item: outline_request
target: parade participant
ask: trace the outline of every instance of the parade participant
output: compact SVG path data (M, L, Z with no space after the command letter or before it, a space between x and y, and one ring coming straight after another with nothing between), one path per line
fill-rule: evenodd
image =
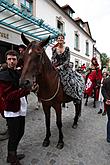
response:
M8 149L7 162L10 163L12 164L10 165L21 165L20 161L18 160L24 158L24 154L18 155L17 154L17 148L20 141L24 133L25 122L25 118L27 109L27 104L26 100L24 96L30 93L30 87L28 88L20 88L19 85L19 80L20 76L16 70L18 54L17 52L13 50L9 50L5 55L6 56L7 70L4 71L4 70L0 72L0 109L1 113L6 119L8 127L9 133L9 137L7 149Z
M106 78L103 84L102 89L102 94L104 98L104 101L106 105L107 117L108 117L107 126L107 142L109 142L110 144L110 77L109 77L107 78Z
M97 61L96 57L93 57L91 61L91 68L92 70L88 77L86 85L85 92L88 96L91 96L94 88L95 88L96 94L96 98L94 99L98 100L99 94L100 85L102 77L101 68L100 70L99 65Z
M81 67L82 71L86 70L86 67L84 63Z
M98 69L99 69L99 65L97 60L96 57L94 57L91 59L91 63L92 69L95 69L93 70Z
M73 69L69 67L70 59L70 52L69 47L65 46L64 45L65 41L64 43L64 35L60 34L59 34L57 38L57 43L52 49L52 58L51 60L53 65L56 69L57 70L58 70L61 80L61 82L63 86L63 88L66 94L72 97L76 100L81 100L83 91L84 89L84 81L82 77L78 72L74 71L73 70Z
M86 70L85 77L85 85L86 85L88 78L92 70L89 66ZM86 98L86 94L84 90L84 98Z
M103 84L106 78L107 78L107 75L108 75L107 72L103 72L103 74L102 74L101 87L100 87L100 91L99 91L99 102L100 102L100 110L98 111L98 114L101 114L102 113L102 116L106 115L106 105L104 101L104 99L101 91L102 89ZM103 107L104 107L104 111L103 111ZM103 113L102 113L103 112Z

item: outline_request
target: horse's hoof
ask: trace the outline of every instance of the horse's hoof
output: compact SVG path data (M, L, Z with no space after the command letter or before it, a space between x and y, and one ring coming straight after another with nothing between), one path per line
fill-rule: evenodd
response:
M48 140L44 140L42 146L44 147L48 147L50 143L50 141Z
M64 146L64 142L58 142L57 146L55 147L58 149L62 149Z
M96 108L96 106L93 106L93 108Z
M73 123L72 128L76 129L78 126L78 124L74 124Z
M81 113L80 112L79 117L81 117Z

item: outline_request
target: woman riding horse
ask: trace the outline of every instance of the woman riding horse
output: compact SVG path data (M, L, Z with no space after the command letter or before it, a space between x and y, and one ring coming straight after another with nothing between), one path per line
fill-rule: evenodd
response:
M67 95L71 96L74 100L74 102L81 101L84 88L84 80L82 76L78 72L74 71L73 70L70 66L69 68L70 58L70 52L69 47L65 46L67 47L64 46L65 41L64 43L64 36L63 34L59 34L57 37L57 44L53 47L52 52L52 60L51 58L53 66L58 70L61 80L62 85L63 83L63 89Z

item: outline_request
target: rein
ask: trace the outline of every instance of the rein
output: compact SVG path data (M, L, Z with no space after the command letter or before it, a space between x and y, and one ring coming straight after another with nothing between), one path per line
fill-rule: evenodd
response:
M60 85L60 79L59 77L57 89L55 93L51 98L45 99L44 98L40 98L40 100L45 101L45 102L50 101L55 98L55 97L58 93ZM34 93L37 93L39 90L39 84L38 86L38 90Z

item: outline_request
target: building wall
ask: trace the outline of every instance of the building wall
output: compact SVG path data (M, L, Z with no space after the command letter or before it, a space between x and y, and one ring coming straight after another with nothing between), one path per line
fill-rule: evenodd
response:
M91 58L92 58L93 54L93 47L94 43L92 39L85 33L76 24L76 23L69 18L68 17L63 11L54 5L51 1L47 0L48 1L42 0L37 0L36 5L36 16L45 20L45 23L47 23L51 25L52 27L56 28L57 26L57 17L60 17L61 19L64 23L64 30L66 34L65 41L65 45L69 46L71 53L71 60L75 65L75 60L78 60L80 65L84 63L89 63ZM75 31L78 31L79 37L79 47L80 51L76 51L74 48L74 35ZM90 42L89 43L89 56L85 55L86 47L86 41ZM48 53L50 58L51 58L51 52L48 47L47 52Z
M71 53L71 62L73 62L75 68L75 62L78 62L80 66L81 65L84 63L88 65L89 62L90 64L90 61L93 55L93 47L94 43L93 41L80 27L71 19L56 5L50 0L33 0L33 4L34 10L33 12L36 17L44 20L44 22L48 24L52 27L56 29L57 25L57 19L60 18L64 23L64 30L66 34L65 39L65 45L68 46L69 46ZM0 25L0 36L0 40L18 45L22 43L20 36L20 33L14 30L12 30L6 27L4 27ZM74 37L75 31L77 31L79 35L79 50L81 51L76 51L74 48ZM50 59L52 55L51 47L52 45L47 47L46 51L49 57ZM89 45L89 56L85 55L86 47L86 41L88 41ZM10 0L14 2L16 1L16 6L17 4L19 8L20 6L20 1L18 0ZM3 33L6 33L4 34L9 36L8 37L1 35ZM31 37L27 37L31 40L33 39ZM14 17L16 21L17 18L18 17Z

